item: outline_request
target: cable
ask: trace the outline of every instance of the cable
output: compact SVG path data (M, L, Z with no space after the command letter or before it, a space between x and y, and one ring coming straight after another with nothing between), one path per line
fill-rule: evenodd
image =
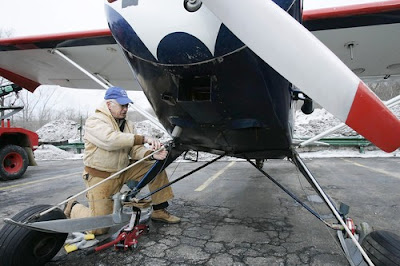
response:
M168 187L177 182L196 172L214 162L225 156L225 154L223 154L212 160L195 169L184 175L176 179L161 187L138 199L134 199L135 201L139 201L149 197L154 194L162 190L167 187Z
M337 241L337 240L336 236L332 234L331 228L328 226L326 226L324 227L334 241L335 245L336 245L345 257L346 257L346 255L343 249ZM297 164L292 160L290 160L296 167L297 178L301 188L306 196L308 197L309 196L307 192L305 190L301 181L301 179L299 173L300 171ZM319 214L317 215L321 215L317 208L316 209L312 201L310 201L310 204L313 209Z

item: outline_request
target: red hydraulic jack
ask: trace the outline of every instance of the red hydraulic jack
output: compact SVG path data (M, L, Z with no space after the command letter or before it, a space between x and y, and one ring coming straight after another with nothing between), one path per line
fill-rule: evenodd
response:
M136 248L138 243L138 238L144 233L149 233L149 226L144 224L138 224L140 220L141 210L138 208L133 206L133 211L131 219L129 224L122 229L116 239L112 241L97 247L93 249L88 251L87 254L89 254L114 246L116 250L124 250L124 251L129 249Z

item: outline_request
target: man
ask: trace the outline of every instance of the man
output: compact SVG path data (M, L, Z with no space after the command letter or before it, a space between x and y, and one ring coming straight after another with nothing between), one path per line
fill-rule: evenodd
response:
M95 114L89 117L86 122L84 139L85 143L85 149L83 159L85 167L83 177L86 187L92 186L129 165L131 161L139 160L161 147L161 143L157 139L136 134L133 123L126 119L128 106L132 101L123 89L116 87L111 87L105 93L104 102L96 109ZM117 177L105 182L87 193L89 208L72 200L67 203L64 212L68 218L79 218L112 214L113 208L112 195L118 192L127 181L132 180L139 181L154 164L154 160L145 160L124 172ZM173 198L172 188L168 187L152 195L153 212L151 216L152 220L170 223L179 223L181 218L171 215L166 209L169 200ZM150 192L155 190L169 182L165 171L161 171L153 181L148 184ZM165 149L154 154L153 158L157 160L164 160L168 153ZM108 228L92 230L92 233L99 235L107 232ZM144 147L145 142L151 145L152 151Z

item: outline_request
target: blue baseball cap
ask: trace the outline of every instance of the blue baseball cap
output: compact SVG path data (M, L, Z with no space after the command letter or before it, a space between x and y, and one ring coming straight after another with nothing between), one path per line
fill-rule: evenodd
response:
M107 89L104 99L107 100L111 99L115 99L119 104L124 105L129 103L133 103L133 102L128 96L125 90L121 88L117 87L111 87Z

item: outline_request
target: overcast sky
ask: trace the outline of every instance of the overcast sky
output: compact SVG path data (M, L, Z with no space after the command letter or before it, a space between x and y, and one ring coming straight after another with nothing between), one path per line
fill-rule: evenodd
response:
M104 1L100 0L2 0L0 6L1 10L0 23L0 29L5 30L13 30L13 37L22 36L47 34L54 33L108 28L104 13ZM304 0L304 9L312 9L369 2L384 1L382 0Z
M1 0L0 8L1 12L0 21L0 27L4 30L13 30L13 37L20 36L77 31L93 29L103 29L107 28L106 19L104 13L104 2L101 0Z

